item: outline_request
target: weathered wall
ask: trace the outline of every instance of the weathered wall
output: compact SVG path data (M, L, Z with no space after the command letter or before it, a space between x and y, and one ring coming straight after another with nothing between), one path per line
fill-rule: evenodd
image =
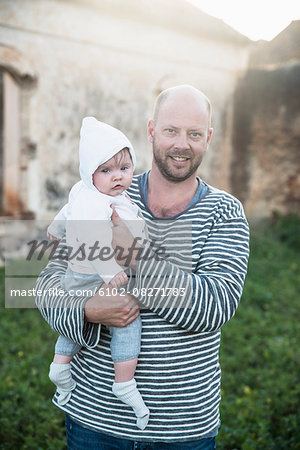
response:
M228 188L231 145L230 137L231 99L238 74L245 69L247 62L249 41L216 19L209 19L198 10L182 0L110 0L92 1L2 0L0 4L0 40L2 48L11 52L9 57L0 59L0 66L17 75L30 73L30 86L20 84L20 119L20 142L22 163L20 196L24 205L39 218L49 218L66 201L69 188L78 178L78 159L77 155L79 131L82 118L86 115L91 115L122 129L133 142L137 153L137 173L150 167L151 156L146 136L146 123L151 114L154 98L163 89L175 84L190 83L201 89L211 98L214 108L214 124L215 132L212 145L200 173L206 181L222 188Z
M264 61L262 48L259 46L257 53L251 59L251 66L249 70L239 81L234 98L234 111L232 140L233 146L233 153L231 167L231 184L233 193L242 200L249 218L255 220L270 216L274 210L284 213L296 212L300 213L300 61L297 54L293 50L300 30L299 22L297 28L294 23L273 41L264 45L266 57ZM282 47L286 48L286 52L282 51ZM287 42L292 44L286 47Z

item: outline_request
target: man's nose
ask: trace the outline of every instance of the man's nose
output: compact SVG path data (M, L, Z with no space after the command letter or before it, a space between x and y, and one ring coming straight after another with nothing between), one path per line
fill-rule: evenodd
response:
M187 133L179 133L177 136L175 144L175 147L179 149L185 149L189 148L189 144L187 135L185 134Z

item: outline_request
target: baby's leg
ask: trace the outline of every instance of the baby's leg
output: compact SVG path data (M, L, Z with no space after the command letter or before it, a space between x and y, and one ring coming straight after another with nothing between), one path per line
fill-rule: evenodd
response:
M136 381L134 375L138 359L137 357L140 350L141 326L141 320L140 317L126 327L122 328L111 327L110 330L112 336L111 345L111 352L115 370L115 381L112 388L115 395L126 404L132 407L137 418L137 426L143 430L147 425L149 418L150 411L145 404L140 393L137 388Z
M138 360L138 358L136 358L129 360L120 362L116 362L114 363L115 375L115 383L119 383L126 382L130 381L134 376Z
M71 397L71 392L76 388L76 383L73 379L71 373L71 367L70 363L74 354L75 354L80 350L81 346L80 346L69 339L62 336L60 336L57 341L55 348L55 355L53 361L50 366L49 377L52 382L57 386L57 391L59 394L58 400L57 400L59 404L64 405L69 401Z
M60 364L66 364L70 363L73 357L73 356L58 354L59 353L55 353L53 360L53 363Z

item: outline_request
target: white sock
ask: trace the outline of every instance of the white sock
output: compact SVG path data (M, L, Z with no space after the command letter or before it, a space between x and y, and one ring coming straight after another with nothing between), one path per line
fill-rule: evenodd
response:
M136 386L136 381L133 377L133 379L127 382L118 383L114 383L112 387L113 392L121 401L130 406L131 406L134 411L137 418L137 426L143 430L147 425L149 419L150 411L146 406Z
M57 392L60 394L57 400L59 404L64 405L70 400L71 396L71 391L75 389L77 383L72 379L71 372L71 364L65 364L51 363L50 367L49 376L50 380L57 386Z

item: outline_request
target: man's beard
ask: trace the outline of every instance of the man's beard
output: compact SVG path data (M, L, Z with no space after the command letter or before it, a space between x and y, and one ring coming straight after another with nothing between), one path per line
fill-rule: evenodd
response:
M190 151L187 155L187 152L182 153L178 151L169 151L166 155L165 160L160 156L160 152L156 144L154 138L153 143L153 154L154 160L160 172L167 180L178 183L184 181L196 172L201 163L203 158L203 154L201 154L196 158ZM169 156L188 157L191 163L188 168L185 169L185 171L177 172L176 169L169 167L167 161Z

